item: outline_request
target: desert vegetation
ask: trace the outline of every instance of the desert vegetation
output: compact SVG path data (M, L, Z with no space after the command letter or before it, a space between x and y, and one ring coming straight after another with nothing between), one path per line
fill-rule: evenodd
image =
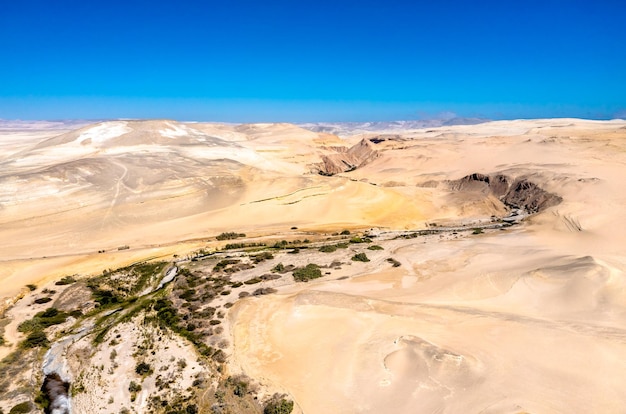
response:
M220 241L227 240L231 240L239 238L245 238L247 234L242 233L230 232L224 232L215 237L217 238L216 239Z
M369 262L370 260L365 253L357 253L350 259L353 261L365 262Z
M317 264L310 263L303 267L297 268L293 270L293 276L295 281L302 282L307 282L314 279L322 277L321 270Z

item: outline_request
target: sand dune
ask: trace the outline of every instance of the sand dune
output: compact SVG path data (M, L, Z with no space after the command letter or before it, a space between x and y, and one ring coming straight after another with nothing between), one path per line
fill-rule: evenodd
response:
M292 228L319 237L347 228L383 231L449 227L467 228L508 218L515 198L503 197L479 177L507 176L511 183L527 182L555 197L515 228L472 235L449 235L380 241L385 250L368 263L348 264L316 283L280 285L278 294L240 300L229 312L234 348L231 370L245 372L270 390L286 392L295 399L297 411L308 413L446 413L475 412L488 413L625 412L626 402L623 391L626 366L626 256L623 249L626 231L626 122L559 119L505 121L421 129L365 132L344 137L310 131L287 124L224 125L162 121L114 121L85 126L76 130L1 130L0 139L0 297L11 298L26 284L73 273L90 274L150 257L160 257L197 248L222 231L241 231L256 237L281 237ZM393 269L384 259L394 257L403 266ZM299 260L319 260L313 253ZM458 181L476 173L477 179Z

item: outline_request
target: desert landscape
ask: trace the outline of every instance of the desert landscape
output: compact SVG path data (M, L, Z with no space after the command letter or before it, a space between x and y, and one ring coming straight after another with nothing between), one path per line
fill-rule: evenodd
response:
M232 124L180 122L169 120L120 120L97 122L3 122L0 132L0 413L471 413L622 413L626 411L626 255L624 248L626 229L626 122L561 118L420 125L406 123L340 124Z

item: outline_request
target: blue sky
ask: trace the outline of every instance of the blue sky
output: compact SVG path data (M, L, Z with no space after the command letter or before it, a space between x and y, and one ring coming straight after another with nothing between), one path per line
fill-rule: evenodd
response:
M237 122L276 121L352 121L432 118L445 111L461 116L495 118L562 117L607 118L626 115L626 1L412 1L249 1L245 0L156 2L152 1L18 1L0 0L0 119L161 118Z

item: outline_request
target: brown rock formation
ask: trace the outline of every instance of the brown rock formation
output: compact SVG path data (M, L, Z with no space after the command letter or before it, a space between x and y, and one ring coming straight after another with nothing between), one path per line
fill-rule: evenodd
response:
M336 147L332 149L336 151L336 154L323 155L321 163L315 165L319 174L330 176L340 173L352 171L369 163L379 156L379 152L374 149L370 141L363 139L359 143L348 149L344 147Z
M517 179L511 186L502 200L507 206L518 208L522 208L527 211L533 213L541 211L549 207L559 204L563 200L560 196L547 192L535 184L525 179Z
M535 213L543 210L549 207L559 204L562 200L560 196L546 191L531 181L522 178L512 181L510 177L500 174L490 175L486 175L478 173L473 173L462 178L451 182L451 188L456 191L466 191L483 192L487 194L492 194L497 197L508 207L523 209L530 213Z

